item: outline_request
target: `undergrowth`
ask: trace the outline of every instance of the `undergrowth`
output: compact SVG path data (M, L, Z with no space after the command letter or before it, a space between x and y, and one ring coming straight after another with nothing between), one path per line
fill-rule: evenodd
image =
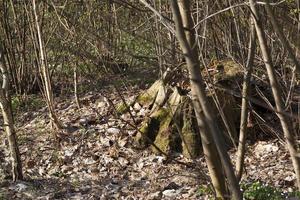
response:
M266 184L259 181L255 181L257 182L247 183L243 183L241 184L241 188L243 192L243 199L246 200L283 200L288 198L295 197L300 198L300 192L296 191L297 192L283 192L282 189L276 188ZM200 196L209 196L209 199L211 200L215 199L213 189L209 186L200 185L197 191L197 195Z

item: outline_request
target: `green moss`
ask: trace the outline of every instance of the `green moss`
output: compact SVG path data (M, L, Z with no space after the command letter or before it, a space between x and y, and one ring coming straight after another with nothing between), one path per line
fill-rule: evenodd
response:
M151 117L156 119L161 122L169 115L169 111L167 109L161 108L163 109L160 109L155 112L151 115Z
M179 145L180 138L176 130L176 127L173 123L172 125L173 118L169 111L168 113L167 111L168 115L164 116L164 119L161 120L161 122L159 130L154 142L155 145L163 152L167 154L171 153L173 151L180 151L178 143ZM155 147L151 148L157 153L158 151Z
M200 185L197 190L196 193L196 194L198 197L203 196L207 196L212 197L214 192L213 193L213 189L209 186L205 185ZM210 197L209 199L211 199Z
M167 154L169 154L172 149L172 133L169 127L163 126L167 128L164 128L164 130L161 126L158 134L154 142L155 145L163 152ZM160 152L154 147L152 147L153 151L156 153Z
M146 93L139 95L137 99L137 102L142 105L146 105L152 103L154 99L154 97Z
M194 158L198 156L200 152L200 148L201 146L200 141L199 134L194 131L192 127L192 124L190 120L186 120L185 122L184 120L184 125L182 129L182 142L183 152L182 152L185 157Z
M142 148L144 148L146 147L154 141L157 134L159 130L161 123L161 122L165 117L167 115L167 111L164 109L160 109L152 114L152 115L143 122L141 128L140 128L138 133L135 137L135 141L138 146Z
M130 106L125 104L126 103L121 102L116 106L116 110L118 114L122 114L127 112L129 110Z
M13 112L26 112L39 109L40 108L44 106L45 106L45 104L44 100L40 97L36 95L32 95L22 96L16 95L11 98L11 105Z
M183 120L183 126L181 131L182 145L182 152L185 157L194 158L198 156L199 156L201 144L200 141L200 137L199 132L195 130L192 116L194 116L192 103L190 100L185 102Z
M163 84L164 83L160 80L157 80L157 81L153 83L151 87L145 92L142 94L138 96L137 101L139 104L144 105L151 105L154 101L157 94L160 88Z
M126 101L126 103L123 102L123 101L117 104L116 108L116 112L119 114L122 114L128 112L131 106L136 102L136 98L132 98L134 99L130 99Z
M219 71L221 72L216 74L215 73L214 78L215 82L225 81L229 81L236 80L238 77L239 79L243 77L243 72L242 68L239 64L234 62L231 60L225 60L216 63L217 66L215 66L223 69Z
M160 132L156 138L155 142L153 143L157 146L155 147L158 147L160 151L164 152L165 154L169 154L171 150L171 140L170 135L171 133L167 131L163 132ZM159 153L158 149L157 149L154 147L152 147L152 149L155 153Z
M139 131L135 137L135 143L141 148L146 148L149 143L149 141L147 137L149 136L149 127L151 123L151 119L149 118L145 120L142 124L141 129L140 127Z

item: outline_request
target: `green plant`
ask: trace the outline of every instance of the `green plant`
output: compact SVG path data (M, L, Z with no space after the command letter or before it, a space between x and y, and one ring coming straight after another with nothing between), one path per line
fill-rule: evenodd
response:
M5 199L3 194L1 192L0 194L0 200L4 200Z
M21 105L21 101L19 96L13 96L11 100L11 103L12 109L14 112L18 110L19 109Z
M50 175L60 178L65 178L66 176L66 174L60 171L56 171L58 172L54 172L53 174Z
M211 186L204 185L200 185L197 190L196 192L197 196L211 196L212 198L213 192L213 188L212 190Z
M300 192L298 191L293 191L295 192L290 192L288 195L288 197L295 197L300 198Z
M15 95L17 96L13 96L11 100L11 105L13 112L28 111L35 109L41 108L41 107L45 105L44 101L39 97L35 95L21 96Z
M253 183L247 184L242 184L242 187L244 191L244 198L247 200L264 200L268 199L277 200L281 200L285 198L285 196L283 192L282 191L265 184L262 183L258 181Z

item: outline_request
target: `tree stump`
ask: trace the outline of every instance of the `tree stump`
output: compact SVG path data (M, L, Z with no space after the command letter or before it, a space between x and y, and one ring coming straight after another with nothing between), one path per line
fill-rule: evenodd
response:
M170 86L161 80L157 80L150 88L140 95L133 101L127 103L127 105L122 104L118 105L118 112L124 113L136 102L149 109L149 114L140 125L139 131L135 137L136 144L141 148L145 148L151 145L154 152L163 152L166 154L171 154L177 152L182 153L185 157L194 158L200 155L202 150L201 145L200 132L196 120L192 102L189 95L189 87ZM239 126L235 126L239 123L240 112L238 104L235 98L230 94L225 92L217 87L213 90L209 90L207 94L211 100L216 99L217 105L213 102L213 107L210 111L218 113L216 121L220 126L224 134L225 142L230 146L237 141L238 136L237 131ZM227 61L212 66L219 69L221 65L222 70L212 75L214 80L214 85L223 85L231 87L232 86L227 84L240 84L242 79L242 68L235 63ZM208 75L204 71L204 77Z

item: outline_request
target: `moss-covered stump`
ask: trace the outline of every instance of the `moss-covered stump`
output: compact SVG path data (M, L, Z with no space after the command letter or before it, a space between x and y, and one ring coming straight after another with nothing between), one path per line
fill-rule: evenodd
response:
M158 110L150 115L150 117L148 117L143 121L138 133L137 134L135 137L135 141L137 145L141 148L145 148L151 144L155 139L160 128L162 122L168 115L168 114L167 110L162 108L163 109Z
M202 149L200 136L191 99L187 96L180 95L178 90L174 88L174 91L165 104L163 108L160 108L151 114L142 124L137 135L136 135L135 140L139 147L144 148L153 143L152 148L154 152L162 152L166 154L177 152L181 152L185 156L191 158L195 158L200 155ZM230 95L220 91L216 91L218 98L220 109L224 114L226 121L226 126L220 114L217 115L217 119L220 124L224 124L221 127L225 136L225 140L229 147L230 144L238 138L237 133L236 124L239 120L239 111L235 99ZM217 107L213 105L212 112L219 113ZM211 101L212 99L212 93L211 96Z
M181 131L182 147L182 152L185 157L191 158L195 158L200 155L201 150L201 146L200 135L198 129L196 128L197 124L195 120L195 116L192 104L192 101L188 98L184 98L183 109L183 126Z
M153 151L158 153L161 151L165 153L165 154L169 154L173 152L179 152L180 144L180 139L177 129L176 131L176 126L173 122L173 118L172 113L169 112L169 113L162 121L157 135L154 141L155 146L152 146Z
M189 98L187 97L183 98L177 88L173 88L173 94L169 95L169 99L164 103L164 107L157 107L156 111L151 114L149 118L145 119L140 128L138 133L135 138L136 143L141 147L146 147L150 144L153 143L152 149L156 152L162 152L168 154L174 152L181 152L182 148L181 143L182 143L181 138L179 134L181 132L182 124L182 105L183 99Z
M181 149L180 141L181 143L179 132L180 134L181 124L181 109L182 97L179 92L178 88L174 88L172 93L167 101L165 106L167 110L168 113L162 121L156 138L154 142L155 146L153 149L156 152L160 152L155 148L157 147L163 152L167 154L169 154L173 152L180 152L182 148Z
M232 88L235 88L235 86L239 86L235 83L241 83L243 79L243 68L237 63L231 60L223 60L214 63L215 71L217 73L213 74L214 84L219 83L223 85L223 84L233 86Z
M135 102L135 99L129 99L129 101L128 101L124 103L125 102L119 102L121 103L117 104L116 108L116 112L119 114L122 114L128 112L131 106L133 106Z
M211 94L208 94L212 102L215 106L212 109L213 112L217 113L217 119L225 136L225 141L230 147L233 143L237 143L238 138L238 134L237 132L238 128L237 124L239 123L240 115L240 108L238 103L235 97L227 91L228 89L233 90L238 90L238 88L242 84L243 78L243 70L241 66L237 63L230 60L223 60L214 63L215 71L213 77L215 88L215 93ZM217 102L213 100L213 96L217 96ZM217 104L220 106L218 110ZM224 115L220 112L221 110Z
M156 110L161 108L165 103L167 99L171 92L169 87L168 87L163 84L162 84L158 86L158 91L153 104L152 106L151 113L155 112Z
M156 152L163 152L167 154L178 152L182 153L185 157L194 158L200 155L202 150L201 145L201 139L193 107L192 101L188 95L188 90L183 91L182 89L174 87L171 94L167 86L164 85L163 81L158 80L145 92L138 97L136 102L151 109L150 116L144 120L135 139L138 145L143 148L147 147L151 144L155 144L150 147ZM216 113L216 121L221 125L220 127L225 137L225 142L230 146L237 141L238 136L237 132L240 115L240 109L235 97L228 93L217 85L233 88L232 84L239 85L243 75L241 66L231 61L224 61L216 65L217 68L220 68L218 74L213 74L214 78L215 92L208 95L212 103L211 113L212 112Z
M233 96L223 91L217 90L216 89L215 94L209 94L209 96L211 100L213 105L212 112L216 113L216 117L218 122L220 125L221 129L224 134L225 142L228 146L231 146L237 143L238 139L238 134L237 132L238 128L237 124L239 123L240 113L240 109L238 106L237 102ZM213 95L217 95L217 101L213 101ZM219 106L219 110L217 105L216 104L220 105ZM223 115L221 113L222 111Z
M193 109L192 102L188 96L181 95L178 89L174 88L172 93L169 98L166 102L164 108L161 108L151 114L142 124L140 130L135 139L138 145L143 148L147 146L152 143L154 144L152 147L153 151L158 153L162 152L166 154L170 154L176 152L182 152L186 157L195 158L200 154L201 150L201 145L200 136L196 124Z
M130 108L131 107L136 103L148 108L148 107L152 106L152 113L164 104L165 100L167 97L168 93L168 89L163 85L163 81L159 80L155 81L150 88L138 96L137 98L131 99L125 102L121 102L116 106L116 110L118 114L122 114L128 112Z
M163 81L161 80L157 80L148 90L137 97L137 102L142 105L147 107L153 104L157 96L157 94L159 90L163 84Z

